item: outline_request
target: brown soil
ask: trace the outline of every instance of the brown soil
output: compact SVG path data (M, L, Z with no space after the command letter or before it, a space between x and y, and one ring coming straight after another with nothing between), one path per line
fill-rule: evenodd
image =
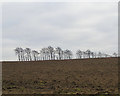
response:
M97 59L91 59L71 60L65 60L45 61L39 61L33 62L35 61L25 62L3 62L2 65L2 76L3 82L2 80L3 85L2 90L3 90L3 94L35 94L33 93L40 94L99 94L97 93L106 94L117 94L118 92L118 58L99 58Z

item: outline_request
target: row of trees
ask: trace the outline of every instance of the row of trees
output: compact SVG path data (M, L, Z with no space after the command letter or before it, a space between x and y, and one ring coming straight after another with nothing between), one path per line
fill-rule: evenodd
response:
M84 51L78 50L76 53L78 59L83 58L97 58L110 57L114 57L112 56L117 57L119 55L116 53L114 53L111 55L105 53L99 52L98 53L90 51L91 50Z
M50 46L46 47L48 48L42 48L42 49L38 51L34 50L29 49L31 48L26 48L24 49L20 47L17 47L15 50L16 55L18 56L18 60L21 61L31 61L46 60L57 60L68 59L72 59L73 53L72 55L72 51L68 50L69 49L63 50L59 47L55 48L54 48Z
M19 61L31 61L46 60L58 60L71 59L73 58L73 54L71 50L65 49L67 50L62 50L60 47L54 48L50 46L46 47L48 48L42 48L42 49L38 51L34 50L29 49L31 48L26 48L24 49L20 47L18 47L14 50L17 56ZM76 53L76 57L77 59L86 58L98 58L107 57L111 57L110 55L103 53L100 52L96 53L89 50L85 51L78 50ZM114 53L113 56L116 57L119 55L116 53Z

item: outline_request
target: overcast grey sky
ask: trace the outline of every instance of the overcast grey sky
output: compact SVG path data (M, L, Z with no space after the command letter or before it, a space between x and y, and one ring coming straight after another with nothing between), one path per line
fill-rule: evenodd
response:
M117 52L118 48L118 4L114 2L115 3L111 2L104 3L106 2L93 3L95 2L89 3L90 2L83 3L79 2L69 3L70 2L64 3L66 2L60 3L61 2L56 3L52 2L47 3L38 2L40 3L4 3L2 7L3 33L2 40L3 48L3 56L2 60L15 60L17 59L15 55L14 50L16 47L21 47L25 48L28 47L32 49L40 50L41 48L46 47L50 45L54 47L60 46L63 49L69 49L73 51L75 53L77 49L85 50L89 49L92 51L96 51L96 52L100 51L105 52L111 54L114 52Z

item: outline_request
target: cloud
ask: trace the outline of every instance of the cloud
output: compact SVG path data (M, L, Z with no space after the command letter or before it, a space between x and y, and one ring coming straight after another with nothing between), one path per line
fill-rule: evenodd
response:
M60 46L64 49L68 49L66 48L73 50L74 54L77 49L87 50L85 49L90 49L94 51L101 51L111 53L115 51L117 51L118 42L117 21L117 3L57 3L51 2L53 3L5 3L3 6L3 56L4 60L15 60L14 52L13 49L18 46L20 46L24 48L27 47L38 50L43 47L48 47L46 46L50 45L54 47Z

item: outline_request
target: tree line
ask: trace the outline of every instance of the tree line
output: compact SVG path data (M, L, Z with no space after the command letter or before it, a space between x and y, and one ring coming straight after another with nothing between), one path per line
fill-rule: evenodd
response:
M19 61L31 61L46 60L62 60L69 59L73 59L73 55L72 51L67 49L65 50L61 49L60 47L54 48L51 46L46 47L48 48L42 48L42 49L38 51L34 50L29 49L31 48L26 48L24 49L20 47L15 48L14 50ZM100 52L96 53L89 50L84 51L78 50L77 49L76 55L76 59L87 58L98 58L107 57L111 57L110 55L103 53ZM113 53L114 57L117 57L118 55L117 53Z
M72 57L73 55L71 50L65 49L67 50L62 50L60 47L54 48L50 46L46 47L48 48L42 48L42 49L38 51L34 50L29 49L31 48L26 48L24 49L20 47L18 47L14 50L17 56L19 61L31 61L46 60L57 60L68 59L72 59Z

